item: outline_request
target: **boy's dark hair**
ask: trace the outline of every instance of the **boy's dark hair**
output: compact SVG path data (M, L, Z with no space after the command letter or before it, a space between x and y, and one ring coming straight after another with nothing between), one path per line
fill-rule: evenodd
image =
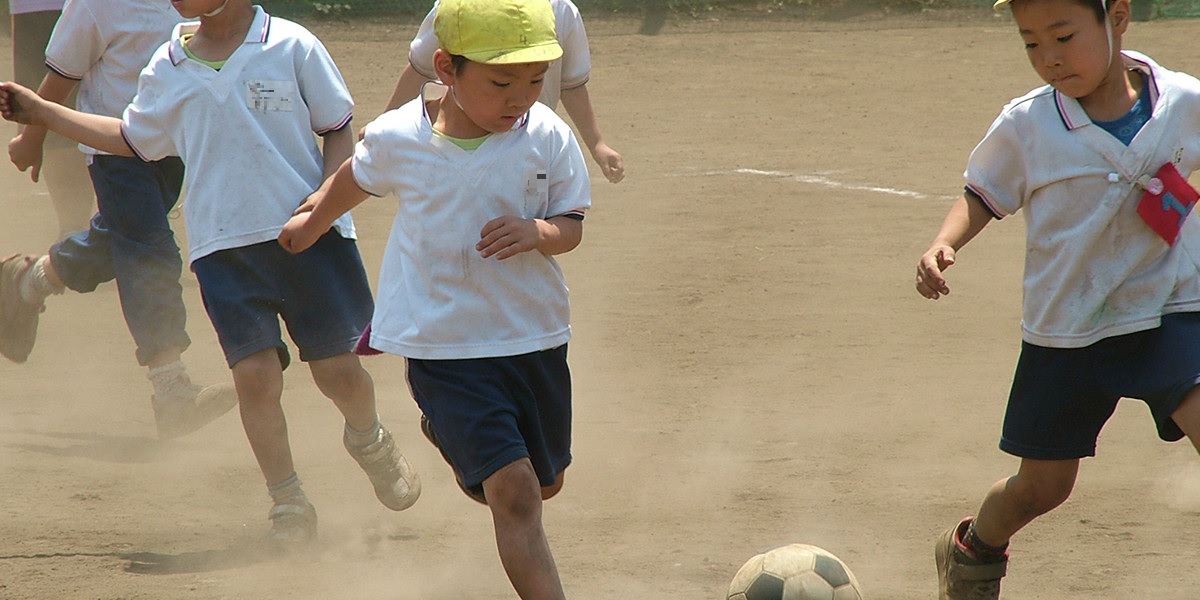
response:
M452 65L454 68L454 72L456 75L460 74L463 69L469 61L465 56L459 55L451 54Z
M1091 9L1098 22L1103 23L1107 16L1107 12L1110 3L1109 0L1076 0L1078 4L1087 8ZM1146 2L1150 0L1142 0Z

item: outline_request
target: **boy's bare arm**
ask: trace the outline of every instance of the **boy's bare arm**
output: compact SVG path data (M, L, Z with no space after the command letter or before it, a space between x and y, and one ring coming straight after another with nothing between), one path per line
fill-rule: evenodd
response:
M586 85L586 84L561 91L561 102L579 133L584 145L589 151L607 179L615 184L624 178L623 158L603 140Z
M348 124L340 129L328 133L322 136L323 178L328 179L353 155L355 140L354 134L351 126Z
M114 155L125 156L135 156L121 132L121 119L79 112L56 103L44 100L31 90L13 82L0 83L0 116L7 120L34 126L42 126L63 136L91 147Z
M11 162L21 171L32 168L31 179L35 182L39 181L43 157L43 147L47 132L44 126L30 125L22 128L19 134L10 141L8 148ZM77 81L64 77L53 71L49 71L43 80L37 92L39 96L48 101L63 104L77 85Z
M420 92L421 86L429 80L416 71L411 64L407 64L399 77L393 93L385 108L385 112L399 107L411 100L417 97Z
M284 226L278 238L279 243L289 252L298 253L308 248L330 229L335 220L369 197L368 193L361 189L354 178L351 166L351 159L347 158L332 176L327 178L316 192L307 197L291 218Z
M938 233L928 250L923 254L917 268L916 283L917 291L926 298L935 299L950 292L944 276L944 271L956 262L956 253L980 232L995 217L978 196L968 192L958 199L948 212Z
M482 229L476 248L484 259L494 256L500 261L524 252L535 250L547 255L563 254L572 250L582 241L583 220L564 216L557 216L546 219L525 219L515 216L503 216L488 222Z

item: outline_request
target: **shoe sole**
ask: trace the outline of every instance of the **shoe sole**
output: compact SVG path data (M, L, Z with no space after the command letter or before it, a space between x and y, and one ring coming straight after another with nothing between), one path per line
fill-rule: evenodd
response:
M439 452L444 460L451 468L454 474L456 483L462 492L475 502L485 506L488 504L485 496L483 492L473 490L465 485L450 459L438 441L430 423L426 415L422 414L420 418L420 428L422 433L426 438Z
M236 389L233 384L218 384L203 388L194 401L196 408L191 419L182 426L176 427L158 428L159 439L175 439L194 432L209 424L239 404Z
M35 344L40 313L44 310L44 304L32 305L21 298L19 286L20 280L33 265L36 258L30 255L15 254L0 260L0 330L0 355L16 363L25 363Z

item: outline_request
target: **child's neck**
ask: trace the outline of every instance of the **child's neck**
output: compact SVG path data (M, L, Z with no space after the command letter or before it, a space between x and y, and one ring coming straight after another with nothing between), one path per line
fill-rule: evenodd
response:
M1080 104L1091 119L1105 121L1112 121L1120 118L1130 111L1136 102L1144 84L1143 76L1140 71L1126 69L1123 64L1118 64L1119 71L1112 72L1098 88L1090 94L1079 99Z
M472 139L484 136L490 133L471 120L458 104L455 98L452 86L440 99L427 105L434 109L429 112L433 128L446 136L462 139Z
M196 57L209 61L223 61L228 59L244 41L256 14L255 7L248 2L235 1L231 0L224 10L213 16L201 16L200 24L188 42L188 48Z

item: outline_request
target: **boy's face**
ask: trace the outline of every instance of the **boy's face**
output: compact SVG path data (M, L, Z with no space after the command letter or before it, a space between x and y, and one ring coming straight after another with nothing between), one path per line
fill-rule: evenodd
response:
M457 105L470 120L481 129L479 135L508 131L538 100L549 64L545 62L496 65L468 62L457 73L449 63L449 55L442 54L446 68L444 73L440 63L438 70L443 82L451 87Z
M1097 20L1094 12L1076 0L1019 0L1011 5L1012 14L1017 24L1032 66L1043 80L1065 95L1078 99L1089 95L1099 87L1107 75L1114 54L1104 23Z
M171 4L180 15L187 19L194 19L220 8L225 4L226 0L171 0Z

